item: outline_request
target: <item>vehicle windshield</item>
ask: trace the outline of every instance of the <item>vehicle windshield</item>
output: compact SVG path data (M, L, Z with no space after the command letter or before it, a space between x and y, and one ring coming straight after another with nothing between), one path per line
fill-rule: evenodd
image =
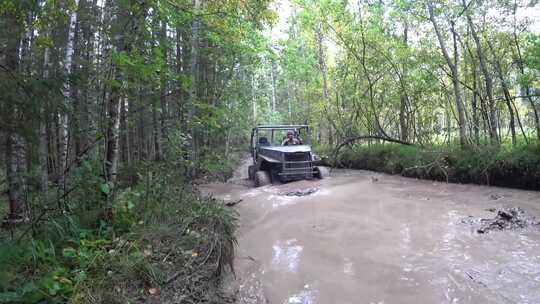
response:
M308 138L307 128L278 128L274 129L268 128L264 128L258 129L257 136L257 143L260 145L278 146L282 146L284 141L289 133L291 133L291 135L294 139L295 144L309 144L306 142Z

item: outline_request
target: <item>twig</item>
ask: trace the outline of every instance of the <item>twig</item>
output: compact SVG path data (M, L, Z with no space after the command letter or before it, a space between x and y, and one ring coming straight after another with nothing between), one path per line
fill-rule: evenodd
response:
M177 272L170 277L164 282L164 285L166 285L172 282L180 276L181 272Z
M243 201L243 199L238 199L238 200L227 202L224 204L229 207L230 207L234 206L239 203Z

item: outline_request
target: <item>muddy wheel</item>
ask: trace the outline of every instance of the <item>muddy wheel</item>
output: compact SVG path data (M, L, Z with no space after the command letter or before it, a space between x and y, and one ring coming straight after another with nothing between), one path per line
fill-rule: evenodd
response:
M248 176L250 180L253 180L255 175L255 167L254 165L250 165L248 168Z
M315 168L315 177L320 178L318 179L323 179L329 176L329 169L326 167L319 166Z
M268 185L272 182L271 181L270 174L266 171L257 171L254 176L255 186L258 187Z

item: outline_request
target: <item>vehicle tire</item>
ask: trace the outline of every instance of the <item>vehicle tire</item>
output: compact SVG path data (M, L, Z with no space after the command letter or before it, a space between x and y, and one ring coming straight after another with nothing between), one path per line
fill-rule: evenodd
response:
M248 168L248 176L249 180L254 180L255 173L256 169L255 171L255 165L250 165Z
M323 179L329 176L329 169L326 167L321 166L317 166L316 168L315 166L315 177L320 178L318 179Z
M271 180L270 175L267 171L257 171L255 174L254 180L255 182L255 186L258 187L267 185L271 184Z

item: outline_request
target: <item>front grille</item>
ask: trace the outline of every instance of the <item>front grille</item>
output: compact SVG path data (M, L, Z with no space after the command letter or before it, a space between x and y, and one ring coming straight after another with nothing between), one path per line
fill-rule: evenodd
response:
M308 168L311 167L310 158L310 153L302 152L298 152L294 153L286 153L285 156L285 168L288 169Z
M294 153L286 153L285 156L285 161L309 161L310 159L309 157L309 153L303 152L296 152Z

